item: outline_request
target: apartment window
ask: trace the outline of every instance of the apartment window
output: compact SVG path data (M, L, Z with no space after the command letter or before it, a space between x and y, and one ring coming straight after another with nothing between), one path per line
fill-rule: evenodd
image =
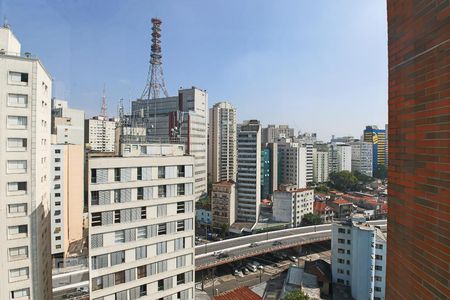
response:
M135 249L135 254L136 260L147 258L147 247L145 246L140 246Z
M19 290L11 291L11 299L16 299L28 297L30 296L30 293L29 288L24 288Z
M375 281L379 281L378 282L382 281L382 277L380 276L375 276Z
M96 183L97 181L97 170L95 169L91 169L91 183Z
M338 248L338 253L343 254L345 254L345 250L340 248Z
M375 268L375 270L380 271L382 271L382 266L376 265Z
M17 235L27 235L28 231L27 229L27 225L19 225L15 226L9 226L8 229L8 234L12 236Z
M148 295L147 294L147 285L141 285L139 288L139 295L140 297Z
M60 167L55 167L54 170L56 171L60 171Z
M338 243L341 244L345 244L345 239L338 239Z
M162 253L167 253L167 243L165 240L164 242L160 242L156 244L157 248L156 246L157 250L156 248L157 255L164 254Z
M55 219L55 223L61 223L61 219Z
M57 216L61 214L61 211L59 210L55 210L54 215Z
M185 213L185 202L177 202L177 214L184 213Z
M345 262L345 260L340 258L338 258L337 262L338 260L338 263L344 264Z
M7 146L8 150L17 151L23 151L27 149L27 139L25 138L8 138L7 142Z
M381 287L379 287L375 286L374 289L376 292L381 292Z
M185 282L185 273L180 273L182 274L178 274L177 277L177 285L184 284Z
M163 224L158 224L158 237L159 235L163 235L167 234L167 228L166 223L161 223Z
M143 278L147 276L146 267L146 265L142 266L137 267L137 279Z
M114 213L114 223L121 223L120 210L115 210Z
M28 247L26 246L21 246L23 247L19 247L11 248L9 250L9 258L11 261L16 260L24 259L28 257Z
M58 241L62 240L61 239L61 236L55 236L55 240Z
M158 280L158 291L163 291L164 289L164 280L162 279L160 280Z
M20 203L18 204L9 204L8 207L8 213L11 214L26 214L27 210L27 204L25 203Z
M54 162L57 163L61 162L61 159L60 158L56 158L55 157Z
M341 233L345 234L345 232L346 232L344 228L338 228L338 233Z
M100 277L93 278L92 281L92 290L95 291L101 289L103 289L103 279L100 275Z
M121 169L119 168L115 168L114 171L114 177L116 182L119 181L120 181L121 177Z
M121 272L117 272L114 274L115 279L114 281L115 285L116 285L120 284L125 283L125 271L119 271Z
M184 220L180 221L177 221L177 232L181 232L185 230L185 224Z
M13 84L27 85L28 81L28 73L24 73L11 71L9 73L9 82Z
M91 194L91 205L99 205L99 192L97 191L92 191Z
M92 267L94 270L103 268L108 267L108 254L104 254L104 255L93 256L91 260L92 264Z
M137 230L137 239L139 240L148 238L147 237L147 227L145 226L141 226L143 227L138 227Z
M351 244L351 240L347 240L347 244Z
M7 163L7 167L8 173L22 173L26 172L27 168L27 161L25 160L8 160Z
M60 201L56 201L55 204L55 206L60 206L61 204L61 202Z
M349 250L347 250L347 254L350 254L352 252Z
M8 128L17 129L25 129L27 126L27 117L25 116L8 116L7 118L7 122Z
M143 220L147 218L147 207L141 207L141 219Z
M112 266L126 262L125 261L125 251L117 251L119 252L115 252L111 253L111 266Z
M138 187L137 190L137 200L143 200L144 198L144 188L142 187Z
M125 241L125 234L124 230L119 230L121 231L116 231L115 234L115 243L124 243Z
M376 244L376 249L383 249L383 245L381 244Z
M12 182L8 183L8 192L20 192L18 191L26 192L27 190L27 182L25 181L23 182Z
M95 212L97 213L92 213L91 224L94 227L103 225L102 224L102 216L100 212Z
M165 170L165 166L159 166L158 169L158 179L161 179L166 178Z
M178 177L185 177L185 166L183 165L179 165L178 167L177 165Z
M158 187L158 196L159 198L163 198L166 197L166 185L161 185L159 186Z
M337 279L337 282L343 284L344 284L344 280L342 279Z
M344 270L343 269L339 269L338 267L337 272L339 274L344 274Z
M142 180L142 167L138 167L137 170L137 180Z
M185 195L185 185L183 184L177 184L177 194L178 196L182 196Z
M60 197L60 193L55 193L54 196L56 197Z
M382 255L375 255L375 259L378 260L382 260L383 259Z
M11 280L12 279L14 278L27 277L28 279L29 271L28 267L24 267L23 268L11 269L9 272Z
M121 203L121 190L114 190L114 203Z

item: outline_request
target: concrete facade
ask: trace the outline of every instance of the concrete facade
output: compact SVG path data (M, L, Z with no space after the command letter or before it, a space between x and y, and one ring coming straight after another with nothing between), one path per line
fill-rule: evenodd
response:
M193 156L186 156L183 145L171 144L123 144L121 148L121 155L111 156L91 155L88 160L88 176L89 188L88 192L90 221L89 228L89 240L90 298L107 300L147 298L172 300L181 299L194 299L194 192L195 178L193 173L195 160Z
M84 135L85 133L84 128L85 116L84 111L76 109L70 108L67 101L62 100L58 99L52 99L52 135L54 135L52 142L54 144L71 144L84 145Z
M211 201L212 225L217 228L221 228L224 226L229 227L235 222L236 218L236 186L234 182L230 181L224 181L212 184Z
M329 169L329 159L328 155L329 153L328 149L323 149L315 147L313 149L313 181L316 183L321 183L326 182L328 181Z
M300 188L306 188L307 184L308 171L307 170L308 166L308 162L307 155L308 148L300 144L301 143L294 142L290 139L281 139L278 143L279 167L280 168L279 173L279 184L294 185ZM311 160L312 158L312 147L311 149ZM312 166L312 160L311 162L311 168Z
M49 204L50 200L51 162L50 146L51 138L51 103L52 79L39 60L29 55L21 56L21 44L8 27L2 27L0 31L0 92L2 101L0 112L1 123L0 128L0 162L2 173L0 177L0 267L0 299L25 299L42 300L51 299L50 212Z
M278 127L274 125L268 125L268 127L262 129L261 137L262 143L275 143L281 138L290 138L294 137L294 129L289 127L288 125L279 125Z
M116 120L106 118L102 116L97 116L90 119L85 120L85 140L86 146L89 150L97 152L115 152L116 124Z
M372 156L372 145L371 143L359 141L360 142L353 142L350 144L352 153L351 157L351 161L352 165L351 167L352 171L357 171L368 176L372 177L373 173Z
M294 186L281 186L279 190L274 192L273 197L273 220L279 222L285 222L289 223L291 227L295 227L300 226L303 215L310 213L312 214L314 210L314 189L299 189Z
M353 215L349 220L333 223L332 232L332 246L331 250L332 266L332 277L334 283L345 285L350 287L353 299L366 299L381 300L385 299L386 271L386 236L382 233L380 229L368 224L362 215Z
M331 143L329 146L329 155L328 153L329 161L329 172L351 171L352 163L352 152L350 144L338 143Z

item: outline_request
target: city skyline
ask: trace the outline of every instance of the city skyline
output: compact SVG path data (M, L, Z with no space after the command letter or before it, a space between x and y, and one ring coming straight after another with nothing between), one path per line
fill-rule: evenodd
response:
M349 2L348 5L289 3L281 7L265 1L256 7L255 3L224 5L214 5L200 1L167 6L158 1L136 5L115 2L87 4L79 3L51 3L43 0L26 4L22 2L2 1L0 12L7 19L17 37L24 41L24 51L31 49L45 64L53 76L55 97L69 100L73 107L85 110L88 117L100 113L102 87L106 85L109 115L116 115L118 100L123 98L126 105L140 96L145 85L150 47L150 18L156 15L162 19L162 46L165 77L170 95L175 95L179 87L189 88L193 85L206 90L210 96L209 107L220 101L227 100L237 108L238 123L248 119L260 119L263 126L282 121L300 131L317 132L319 139L327 140L333 135L352 135L359 138L365 125L375 124L382 128L387 122L387 71L385 3L363 3ZM359 14L348 13L350 5L357 10ZM277 106L269 104L278 96ZM313 112L320 112L321 120L314 116ZM369 119L366 113L368 109L372 112Z

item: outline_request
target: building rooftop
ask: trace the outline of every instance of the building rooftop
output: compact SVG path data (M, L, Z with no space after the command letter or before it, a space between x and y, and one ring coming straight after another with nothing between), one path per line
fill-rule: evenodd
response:
M219 295L214 297L215 300L261 300L262 298L251 290L250 291L250 287L244 286L234 289L235 290L225 292Z
M331 202L339 205L346 204L350 204L352 203L348 201L341 198L338 198L333 201Z

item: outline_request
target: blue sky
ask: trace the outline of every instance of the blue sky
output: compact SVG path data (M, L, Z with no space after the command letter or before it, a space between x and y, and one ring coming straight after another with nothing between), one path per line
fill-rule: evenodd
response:
M361 0L324 1L316 0L247 0L195 0L105 1L71 0L0 0L0 16L5 16L22 44L22 50L38 55L54 78L55 97L68 99L72 107L84 109L89 116L99 114L103 87L105 83L109 115L116 115L118 100L123 97L125 104L141 95L147 77L150 46L150 19L155 16L163 20L162 42L165 79L170 94L175 95L179 87L197 86L209 92L209 107L220 100L227 100L236 106L239 120L258 119L264 124L288 124L300 131L317 132L320 138L329 139L332 134L361 136L365 125L376 124L383 127L387 120L387 38L385 1Z

